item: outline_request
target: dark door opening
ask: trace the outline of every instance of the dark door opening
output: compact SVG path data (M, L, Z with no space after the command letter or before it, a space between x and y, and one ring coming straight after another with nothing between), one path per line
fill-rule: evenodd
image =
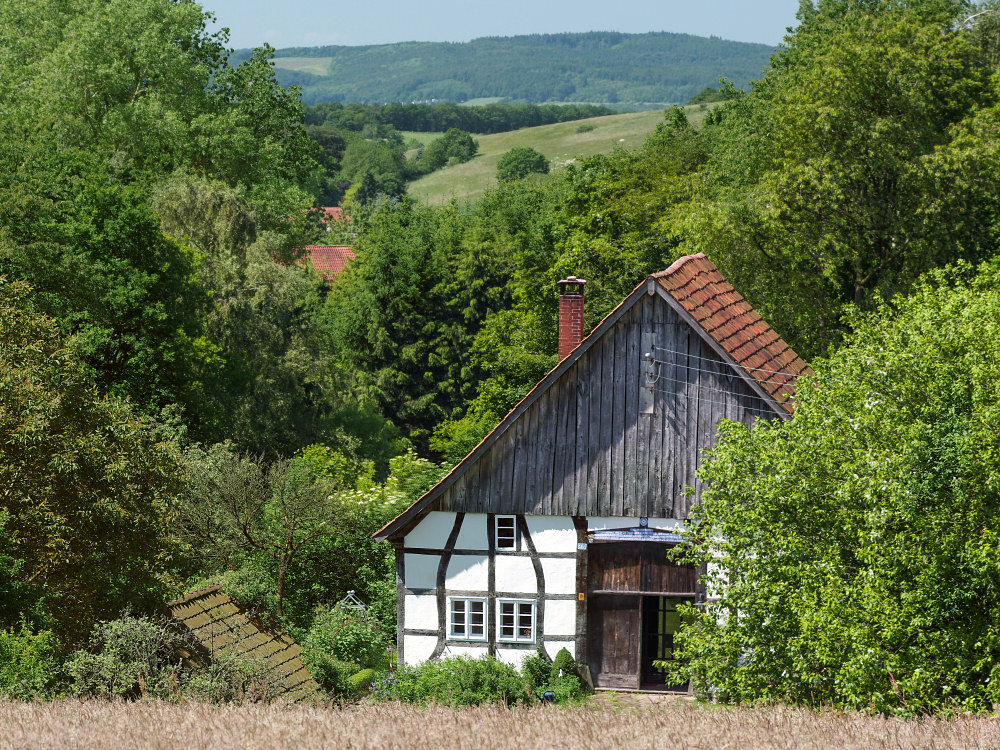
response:
M674 638L681 626L681 617L677 610L677 605L687 600L683 598L663 596L642 596L642 617L641 687L645 689L686 690L686 683L680 684L668 683L666 671L654 665L658 661L669 661L674 658L675 650Z

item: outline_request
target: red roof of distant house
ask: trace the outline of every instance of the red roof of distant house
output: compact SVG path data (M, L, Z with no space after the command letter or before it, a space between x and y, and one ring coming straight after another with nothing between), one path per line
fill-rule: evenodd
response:
M658 282L724 350L786 411L792 412L790 400L794 394L797 375L811 373L810 368L729 283L710 260L702 253L681 257L665 270L652 275Z
M350 218L345 215L342 207L336 206L330 207L323 207L320 209L323 213L325 220L338 222Z
M311 245L304 248L314 268L323 279L331 281L341 273L349 261L355 258L351 245Z

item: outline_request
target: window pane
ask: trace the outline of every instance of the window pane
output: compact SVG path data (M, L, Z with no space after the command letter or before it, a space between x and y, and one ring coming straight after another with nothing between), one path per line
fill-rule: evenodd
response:
M534 641L534 630L535 602L528 602L500 601L498 605L499 613L499 635L500 639L526 642Z
M496 520L496 543L498 548L505 549L513 549L516 545L516 536L515 519L507 517L498 517Z
M451 615L450 632L452 636L463 638L466 636L466 600L452 600L451 607Z

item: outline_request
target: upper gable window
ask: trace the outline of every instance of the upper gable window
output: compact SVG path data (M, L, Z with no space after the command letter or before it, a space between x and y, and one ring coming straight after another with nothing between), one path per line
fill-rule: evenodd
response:
M497 516L495 519L495 545L497 549L504 550L516 550L518 539L516 524L516 518L513 516Z

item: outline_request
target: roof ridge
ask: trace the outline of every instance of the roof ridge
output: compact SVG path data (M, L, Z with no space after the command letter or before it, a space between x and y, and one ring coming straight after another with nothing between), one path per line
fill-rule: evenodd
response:
M223 583L219 582L197 590L188 593L167 602L167 606L177 606L188 602L220 589L223 587Z
M693 260L707 258L703 252L682 256L676 260L667 268L661 271L651 274L652 278L660 279L673 274L687 263Z

